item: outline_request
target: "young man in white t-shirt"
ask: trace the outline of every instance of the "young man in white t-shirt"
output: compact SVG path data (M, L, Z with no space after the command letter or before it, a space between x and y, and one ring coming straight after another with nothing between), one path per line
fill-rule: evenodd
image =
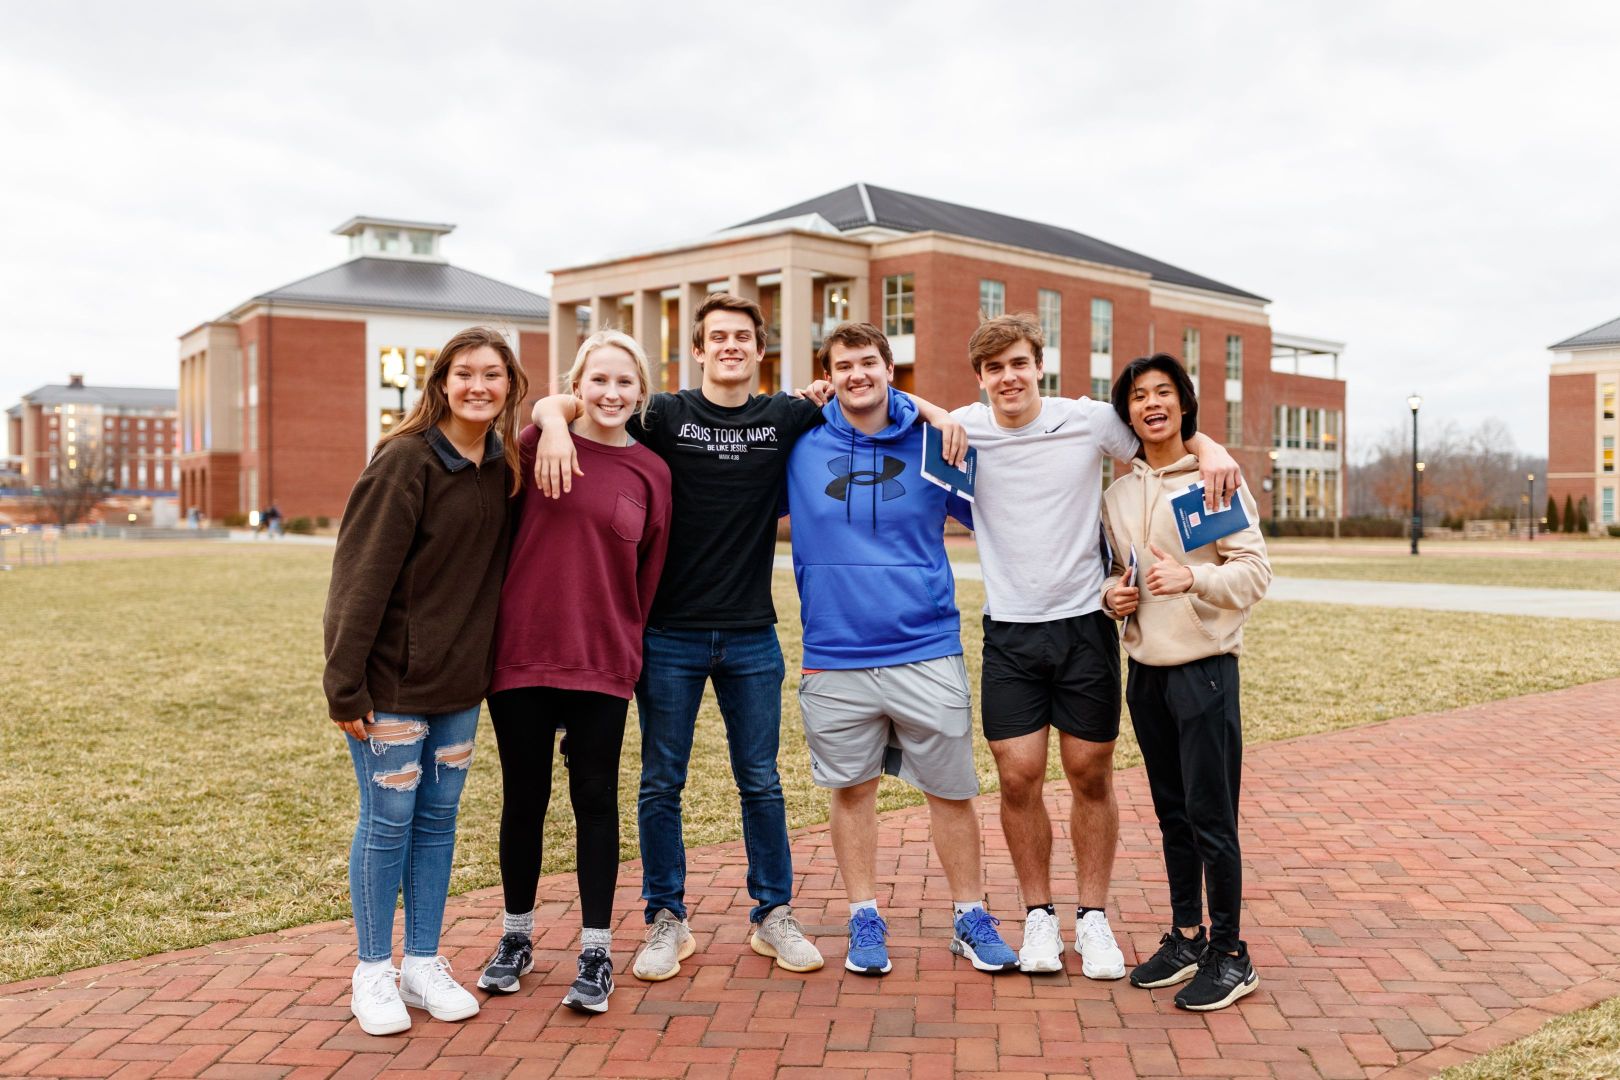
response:
M1118 810L1112 783L1112 757L1120 719L1120 665L1117 629L1099 602L1105 573L1099 525L1104 458L1127 460L1137 455L1138 438L1106 402L1039 396L1044 339L1038 321L1031 315L1005 315L981 323L969 343L970 358L987 401L953 411L979 455L974 512L975 531L986 591L981 699L982 722L1000 774L1000 818L1028 912L1019 962L1025 972L1061 971L1063 943L1052 899L1050 877L1052 826L1042 798L1051 726L1058 729L1062 764L1073 795L1070 825L1078 892L1076 948L1088 979L1121 979L1126 968L1105 913L1118 832ZM1237 490L1240 470L1223 448L1199 434L1187 443L1199 459L1212 500Z

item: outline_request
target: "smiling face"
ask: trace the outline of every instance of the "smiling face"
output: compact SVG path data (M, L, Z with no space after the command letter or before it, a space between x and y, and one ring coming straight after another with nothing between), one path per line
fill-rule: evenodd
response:
M763 352L763 344L752 319L746 312L722 309L709 312L703 319L701 345L693 354L703 368L705 382L718 387L733 387L753 384Z
M827 363L827 373L838 401L846 416L851 418L887 411L889 387L892 379L892 367L886 365L877 344L851 346L835 341L830 347Z
M601 430L622 428L645 395L636 360L624 349L615 345L603 345L589 354L572 391L583 403L584 417Z
M505 363L497 351L485 344L475 348L463 350L451 360L446 374L445 391L451 415L463 424L481 427L491 424L502 414L510 389L510 377Z
M1171 448L1181 441L1182 405L1179 392L1170 375L1160 370L1148 369L1136 378L1129 392L1129 411L1132 428L1145 447Z
M1011 428L1021 427L1035 419L1040 413L1039 383L1042 375L1042 365L1035 357L1034 348L1028 341L1021 339L982 362L977 375L980 387L985 392L998 424Z

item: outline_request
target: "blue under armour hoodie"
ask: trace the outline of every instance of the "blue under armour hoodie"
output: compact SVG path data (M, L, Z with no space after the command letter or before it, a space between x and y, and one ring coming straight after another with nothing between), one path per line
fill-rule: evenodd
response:
M954 601L954 580L942 539L947 513L971 527L971 505L921 476L922 426L909 396L890 390L888 427L870 436L851 427L835 398L822 409L825 423L800 438L791 453L787 477L794 569L801 602L805 669L856 669L907 664L961 653L959 614Z

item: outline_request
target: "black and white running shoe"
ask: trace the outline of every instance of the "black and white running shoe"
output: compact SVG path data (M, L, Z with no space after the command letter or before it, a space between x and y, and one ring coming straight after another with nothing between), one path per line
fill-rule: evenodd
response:
M1179 1008L1197 1011L1213 1011L1227 1007L1253 991L1258 985L1259 979L1251 964L1245 943L1240 941L1238 955L1233 956L1212 946L1206 950L1198 965L1198 970L1192 981L1175 996L1175 1003Z
M518 991L520 976L529 974L533 970L532 947L529 937L525 934L513 932L504 935L477 982L479 988L492 991L510 993Z
M563 1004L574 1011L589 1013L604 1013L608 1006L608 999L614 989L612 962L606 950L599 947L588 947L583 950L578 959L578 975L563 1000Z

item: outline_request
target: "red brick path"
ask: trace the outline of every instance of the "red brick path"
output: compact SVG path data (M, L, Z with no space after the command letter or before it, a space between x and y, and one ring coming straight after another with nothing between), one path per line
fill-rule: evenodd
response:
M746 948L744 863L738 843L692 852L689 892L701 947L678 978L648 987L625 974L607 1015L585 1019L555 1007L573 971L572 876L545 879L537 968L519 994L489 1000L480 1016L455 1026L418 1018L408 1037L372 1038L360 1033L346 1010L353 944L347 923L327 923L0 988L0 1076L404 1077L842 1077L1262 1075L1297 1077L1421 1076L1515 1038L1558 1014L1620 993L1620 746L1620 680L1250 749L1245 780L1246 933L1263 985L1236 1008L1205 1016L1176 1011L1170 993L1082 979L1072 954L1064 975L986 977L947 954L948 901L920 808L886 816L881 836L880 890L892 931L893 974L876 981L842 972L844 908L824 827L795 837L800 913L828 955L828 969L802 977L776 970ZM1123 825L1113 920L1128 954L1151 948L1169 916L1145 776L1135 769L1118 777ZM499 896L489 889L452 901L444 950L464 977L473 975L498 932ZM1017 909L1010 868L990 797L984 802L991 908L1010 917ZM619 968L625 970L640 926L634 863L622 874Z

